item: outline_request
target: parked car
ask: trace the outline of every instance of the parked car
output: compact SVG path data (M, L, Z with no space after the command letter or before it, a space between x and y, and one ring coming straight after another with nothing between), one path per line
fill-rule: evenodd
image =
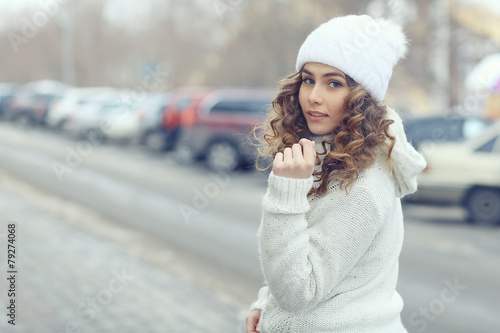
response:
M104 106L100 110L103 116L103 125L101 128L105 140L111 140L117 142L122 142L127 143L131 141L138 131L140 120L137 113L133 111L137 108L137 105L133 103L130 104L121 102L117 103L115 102Z
M83 105L84 105L95 96L108 92L112 92L114 88L102 87L86 87L82 88L75 88L67 90L60 99L54 100L52 104L49 107L46 118L46 123L49 127L60 130L63 126L68 116L78 110Z
M250 145L248 138L253 127L263 121L271 102L274 92L268 89L246 88L226 88L214 90L206 94L199 102L198 107L188 107L183 109L180 116L180 132L175 151L178 159L191 160L204 160L210 169L214 171L232 171L249 164L255 159L256 148Z
M463 141L475 137L484 131L484 129L490 125L491 121L486 119L471 117L464 117L456 115L447 115L443 116L421 117L420 118L408 117L404 118L405 131L408 139L417 150L422 144L431 143L455 141Z
M144 145L151 150L156 151L160 151L166 149L167 143L163 129L162 119L170 98L170 94L166 93L157 93L149 96L142 102L138 106L135 112L136 112L139 119L139 124L137 133L134 140L136 144Z
M15 93L16 89L18 88L17 84L13 83L0 83L0 119L4 118L4 115L6 111L10 104L10 102Z
M50 105L54 100L60 98L63 94L65 90L69 88L68 86L56 81L44 80L29 83L17 89L14 95L10 100L9 105L5 113L5 118L12 121L23 124L41 125L45 124L46 115Z
M179 132L180 122L180 114L185 110L196 109L207 94L213 90L212 88L202 87L183 87L174 90L169 96L168 102L162 111L157 126L149 128L144 134L141 139L148 148L154 151L159 151L170 150L176 147ZM177 151L177 158L179 162L184 163L191 162L192 157L189 153L182 151Z
M436 144L433 149L423 152L428 164L418 180L418 192L408 197L408 201L422 201L443 204L456 204L465 207L469 215L469 220L479 224L496 224L500 222L500 119L486 129L481 135L462 143L450 143Z
M136 105L126 103L120 100L120 92L104 93L96 96L80 107L77 112L71 114L67 119L63 126L63 131L67 134L75 138L82 138L92 134L103 140L108 139L119 141L128 141L137 133L137 129L139 125L139 119L137 115L134 111L136 109Z

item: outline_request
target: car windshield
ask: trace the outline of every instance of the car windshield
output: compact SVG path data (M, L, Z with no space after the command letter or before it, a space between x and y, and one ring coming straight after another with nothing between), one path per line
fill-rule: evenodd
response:
M106 113L113 113L120 114L125 113L132 112L137 105L133 104L119 103L107 103L102 106L101 111L101 112Z
M493 123L493 121L481 118L470 117L466 118L458 116L436 116L432 117L405 119L405 129L408 140L417 148L423 143L428 141L435 142L461 142L470 140L479 136Z
M474 118L469 118L471 119L466 119L464 123L462 128L464 139L471 139L476 137L483 133L492 123L491 121L482 119Z
M225 100L217 103L211 108L211 113L242 113L259 114L263 114L267 110L271 103L267 100Z

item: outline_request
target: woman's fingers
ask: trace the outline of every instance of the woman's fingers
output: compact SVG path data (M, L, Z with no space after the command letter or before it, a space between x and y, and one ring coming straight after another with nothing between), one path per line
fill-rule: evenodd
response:
M276 175L281 176L283 175L283 170L285 165L284 162L284 154L280 152L276 154L273 163L273 171Z
M275 175L291 178L301 178L299 179L309 178L313 173L316 160L315 143L312 141L305 139L301 139L298 143L284 149L283 153L277 153L273 163L273 171Z
M290 161L291 161L293 157L293 153L291 148L290 147L286 147L288 148L285 148L283 153L284 155L283 161L285 162Z
M262 311L258 309L254 309L249 315L246 320L246 329L247 333L260 333L260 332L257 328L260 321L261 312Z
M304 160L309 163L315 163L316 154L315 147L315 142L307 139L302 139L298 142L302 147Z
M300 144L293 144L292 147L293 159L300 160L298 161L303 160L303 156L302 147Z
M249 333L255 333L256 331L256 324L250 321L248 317L246 323L246 332Z

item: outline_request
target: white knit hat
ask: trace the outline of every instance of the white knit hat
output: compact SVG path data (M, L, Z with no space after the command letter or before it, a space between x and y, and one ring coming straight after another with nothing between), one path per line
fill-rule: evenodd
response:
M302 45L297 56L296 67L298 73L307 62L322 63L336 68L348 75L365 88L378 103L382 102L385 96L392 73L393 67L399 60L405 56L407 49L407 40L400 26L388 20L382 19L375 19L366 15L350 15L331 19L310 33Z

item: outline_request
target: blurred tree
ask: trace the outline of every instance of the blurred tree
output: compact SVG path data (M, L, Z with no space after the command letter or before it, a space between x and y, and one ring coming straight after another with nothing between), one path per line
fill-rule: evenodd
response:
M81 86L104 85L133 88L142 87L145 68L157 66L157 70L169 75L162 78L158 89L165 90L185 85L262 85L274 87L279 79L293 71L297 51L307 34L320 23L334 16L376 12L383 16L394 16L407 22L405 30L410 40L410 52L400 66L396 67L388 96L391 105L405 107L418 113L434 111L429 97L431 80L428 69L433 61L429 56L433 31L426 19L430 13L429 2L410 0L359 0L317 0L313 2L306 0L148 0L139 4L133 0L90 0L82 1L72 0L75 6L74 26L75 56L75 84ZM61 70L61 32L57 10L31 32L29 25L34 25L34 17L42 18L44 11L41 3L13 17L1 18L0 37L0 81L16 81L22 83L39 79L63 79ZM476 42L481 42L471 36L470 31L480 31L470 27L470 19L465 21L452 0L447 0L452 18L450 78L451 102L455 105L460 99L461 83L468 68L478 61ZM18 43L13 45L12 34L19 36ZM497 44L486 52L499 48Z
M280 1L254 0L249 3L239 20L235 21L228 29L230 33L220 47L207 55L204 62L206 70L203 83L215 85L274 85L280 78L293 71L295 65L294 61L299 47L309 32L319 24L330 17L346 14L346 8L353 8L353 2L345 1L318 1L313 6L309 1L297 0Z
M5 30L2 38L2 46L0 56L0 79L21 82L26 82L31 80L48 79L58 79L60 76L60 49L58 41L59 37L59 30L56 23L49 18L48 15L39 15L39 11L31 10L24 13L15 24L14 28Z

